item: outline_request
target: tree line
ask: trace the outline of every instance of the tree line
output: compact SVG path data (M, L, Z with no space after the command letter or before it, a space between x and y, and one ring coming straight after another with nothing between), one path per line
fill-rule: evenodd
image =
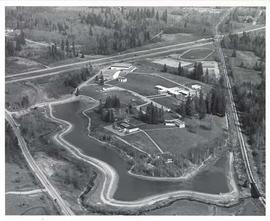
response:
M110 96L106 97L104 104L101 99L99 102L99 105L97 111L97 112L101 114L101 119L106 122L111 122L111 123L115 121L115 118L114 109L120 108L121 107L121 103L119 98L115 95L114 96Z
M141 120L150 124L154 124L163 123L164 121L164 111L163 107L161 108L159 108L151 102L151 103L146 106L146 111L144 112L141 107L138 114L138 118Z
M5 50L6 56L15 56L16 51L21 51L23 44L24 46L26 42L25 39L25 33L21 30L19 35L15 35L14 39L9 39L7 36L5 39Z
M238 34L231 34L231 33L227 36L224 37L221 42L221 46L225 48L227 48L239 50L253 51L255 55L256 55L263 59L265 58L265 36L263 35L254 35L244 32L243 31L243 35L240 38Z
M188 96L177 108L177 112L183 116L184 117L192 117L196 116L200 119L204 118L206 114L211 114L219 116L225 116L226 104L226 98L224 89L218 86L214 86L206 95L205 97L202 92L203 91L200 91L199 96L192 96L194 97Z

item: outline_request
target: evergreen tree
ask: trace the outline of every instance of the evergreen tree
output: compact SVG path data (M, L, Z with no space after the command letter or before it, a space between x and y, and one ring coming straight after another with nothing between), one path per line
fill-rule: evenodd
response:
M15 46L16 51L20 51L21 49L21 44L19 39L17 37L16 40L16 48Z
M190 96L188 96L185 103L185 112L186 116L191 116L189 117L193 116L194 112L194 107L193 102Z
M234 49L233 48L232 57L236 57L236 50Z
M168 18L167 14L167 10L166 8L162 15L162 20L167 23L167 16Z
M67 38L66 40L66 52L68 55L69 51L69 42Z
M72 49L73 55L74 57L76 53L75 50L75 44L73 40L72 42Z
M159 21L159 13L160 12L156 11L156 20Z
M163 66L162 72L167 72L167 67L165 63Z
M21 30L19 36L17 37L21 45L25 45L25 35L23 31L24 30Z
M104 77L102 73L102 71L99 78L99 81L100 85L104 85Z
M206 109L206 105L205 100L204 100L202 91L200 91L199 98L199 118L202 119L205 117L207 111Z
M178 75L182 75L182 74L183 68L182 70L181 62L179 62L178 67Z
M6 56L14 56L15 52L15 50L13 42L9 40L7 40L6 43Z

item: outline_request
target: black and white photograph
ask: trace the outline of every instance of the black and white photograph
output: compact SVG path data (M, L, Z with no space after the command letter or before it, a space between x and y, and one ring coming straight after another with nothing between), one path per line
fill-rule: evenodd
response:
M128 4L124 1L120 4L107 4L105 0L99 5L73 1L72 5L44 3L38 6L34 0L27 5L21 4L5 4L1 6L4 12L3 19L1 57L4 72L3 119L3 183L5 191L2 200L4 216L23 215L47 216L90 216L95 217L112 215L148 217L153 216L245 216L266 216L266 69L266 20L268 8L265 0L257 5L245 5L245 1L239 0L240 4L223 6L219 0L216 5L200 5L184 3L161 5Z

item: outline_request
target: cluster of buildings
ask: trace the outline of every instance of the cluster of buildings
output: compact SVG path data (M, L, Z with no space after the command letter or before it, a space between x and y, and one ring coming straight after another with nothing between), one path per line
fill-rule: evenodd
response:
M179 128L185 128L185 122L179 119L173 119L171 120L165 120L164 124L167 126L175 127L173 126L175 126Z
M120 121L116 123L115 122L114 129L115 129L119 131L120 132L124 132L122 133L128 134L136 132L140 131L139 130L139 128L137 126L133 125L126 120L121 120L123 121Z
M201 86L197 84L193 84L190 89L178 87L174 87L168 88L160 85L156 85L155 88L158 92L158 94L169 94L177 98L177 99L181 99L185 98L189 96L194 96L198 95L201 90Z
M131 72L132 72L137 68L132 65L133 64L127 63L114 63L116 64L112 64L109 68L104 69L102 72L105 81L106 80L112 80L116 79L121 82L127 82L127 80L126 75Z

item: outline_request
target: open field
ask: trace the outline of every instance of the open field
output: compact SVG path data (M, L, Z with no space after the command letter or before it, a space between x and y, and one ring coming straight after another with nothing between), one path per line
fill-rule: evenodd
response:
M168 79L176 82L176 83L184 85L199 84L202 86L202 90L205 92L209 91L211 89L211 85L203 83L203 82L195 80L189 78L166 72L161 72L161 68L162 66L158 64L154 64L152 61L152 59L145 59L147 60L142 60L134 62L134 66L138 67L136 71L131 74L134 74L147 75L147 73L157 76L164 77ZM161 83L157 83L164 86L167 86L162 84L163 83L165 79L159 78L158 78Z
M116 88L111 87L106 85L104 86L100 86L96 84L94 84L85 87L81 89L80 93L83 95L89 96L97 100L101 100L100 99L103 101L109 96L116 96L121 100L119 101L123 104L133 103L135 105L140 105L144 103L145 103L141 98L134 95L128 91L124 90L119 90ZM118 85L121 86L123 85Z
M170 80L174 81L179 84L189 87L194 84L197 84L201 85L202 89L203 92L205 93L210 91L211 87L211 85L204 83L200 81L195 80L185 77L173 74L162 72L154 72L156 73L151 73L157 76L164 77ZM159 78L163 80L165 79ZM165 85L159 84L163 86ZM180 85L175 85L178 86Z
M114 80L109 83L123 88L125 88L134 91L142 95L147 96L157 94L157 90L155 89L155 85L161 85L167 87L171 87L178 86L174 83L173 83L161 78L145 74L137 74L131 73L127 75L127 81L126 83L122 83L118 81Z
M216 215L221 216L240 215L244 216L253 215L261 215L265 214L265 211L264 211L255 204L253 199L246 199L238 205L228 208L210 205L194 201L185 200L181 200L177 201L166 207L165 207L146 213L146 215Z
M42 193L31 196L25 195L6 195L5 204L5 211L6 215L59 215L54 206L52 202L45 193L40 194Z
M196 49L192 49L183 54L182 53L181 59L185 59L198 60L203 59L209 55L213 52L213 50L206 48L198 48Z
M18 82L19 83L15 83L6 85L5 89L5 93L6 107L9 110L18 110L34 104L39 101L41 97L45 96L45 94L40 94L36 87L32 84L28 82L24 83ZM27 97L28 98L28 102L23 103L22 101L23 97Z
M172 153L179 153L186 154L190 148L204 148L205 145L213 142L215 138L222 137L223 131L222 127L224 123L223 121L224 119L214 116L213 115L212 128L210 129L206 129L207 126L209 126L208 123L211 122L211 118L208 114L204 120L200 122L199 120L193 119L185 119L186 127L189 127L189 125L193 125L192 131L189 131L188 128L176 128L172 129L167 127L167 129L157 129L159 130L152 129L146 131L158 144L164 151L168 151Z
M261 59L252 52L248 51L236 51L236 57L232 57L232 53L233 51L229 49L224 49L225 56L226 55L229 59L230 63L233 73L234 79L237 83L250 82L255 83L253 84L258 84L261 82L261 78L259 75L259 71L254 70L254 66L256 65L256 62L259 66L260 60Z
M169 96L167 97L157 98L151 99L154 101L166 107L171 109L171 110L175 111L180 101L174 97L173 96Z
M188 66L192 66L192 63L179 60L178 60L174 58L160 58L162 59L157 59L153 60L153 63L159 64L163 66L165 64L170 67L177 68L178 68L179 64L179 62L181 62L181 66L184 67Z
M169 42L177 42L182 43L186 42L193 41L197 40L201 38L201 36L197 36L193 34L189 33L177 33L175 34L163 34L161 38L162 41Z
M154 210L146 214L147 215L210 215L209 212L209 206L206 204L194 201L183 200L179 200L166 207L161 208L156 210Z
M232 66L240 66L242 62L243 67L245 67L249 69L253 69L256 64L256 62L260 63L260 58L253 53L255 52L247 51L243 51L237 50L236 53L236 57L232 57L233 50L229 49L223 49L224 53L228 58L229 56L230 61Z
M150 154L154 154L159 153L159 151L149 138L142 132L137 132L139 133L136 133L122 137L125 140L134 145L140 149Z
M249 69L238 67L233 67L232 69L234 78L236 82L240 83L240 84L244 82L251 82L255 84L260 84L261 80L261 77L259 76L259 72L251 69Z
M7 57L5 61L5 73L6 75L13 74L17 74L17 73L29 71L41 69L46 67L44 65L32 60L26 58L18 57Z

